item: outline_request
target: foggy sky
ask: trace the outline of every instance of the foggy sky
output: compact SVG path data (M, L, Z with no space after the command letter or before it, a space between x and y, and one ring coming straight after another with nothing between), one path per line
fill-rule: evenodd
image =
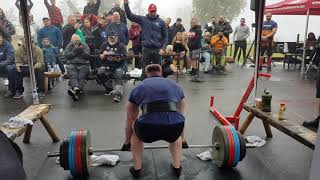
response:
M303 38L305 29L306 16L286 16L274 15L273 18L278 24L278 31L275 38L279 41L296 41L296 36L299 32L302 39ZM149 3L155 3L158 7L158 13L163 17L170 17L175 21L177 14L180 14L177 11L178 8L183 8L186 6L192 6L192 0L144 0L143 6L145 10ZM43 3L43 0L33 0L34 6L31 11L34 15L36 22L41 25L41 20L43 16L48 16L47 11ZM250 10L250 0L246 0L248 1L247 6L235 20L231 24L234 29L236 25L238 25L241 17L246 17L247 25L251 25L254 21L254 12ZM309 28L309 32L311 31L315 33L317 37L320 35L320 23L315 23L320 21L320 16L310 16ZM14 7L15 0L0 0L0 7L6 12L13 9L17 19L18 15L18 10ZM70 0L79 4L80 8L85 6L85 0ZM281 0L267 0L267 5L275 2L279 2ZM57 5L62 4L66 0L57 0ZM188 26L189 22L183 21L184 25ZM135 0L130 0L132 7Z

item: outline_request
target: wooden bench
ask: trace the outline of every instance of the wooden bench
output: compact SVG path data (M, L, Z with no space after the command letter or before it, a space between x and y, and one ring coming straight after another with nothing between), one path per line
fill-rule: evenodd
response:
M253 119L256 117L262 120L266 134L268 138L272 138L272 132L270 126L270 125L291 137L310 148L313 149L315 148L316 139L318 134L304 127L289 120L279 120L270 113L264 112L257 108L249 105L245 104L244 109L250 113L238 131L242 134L244 134L246 130L249 126Z
M54 143L55 142L59 142L60 140L56 133L53 129L52 127L45 116L49 111L50 105L48 104L42 104L38 105L32 105L30 106L18 115L17 116L24 119L28 119L33 121L34 123L39 119L47 131ZM9 128L1 126L0 125L0 130L7 134L13 134L13 136L8 137L13 140L17 137L21 136L25 132L23 142L25 143L29 143L33 126L32 125L28 125L20 128Z
M44 72L44 82L45 92L46 96L48 94L49 86L49 79L53 80L51 81L53 82L55 78L57 78L61 77L61 73L59 72Z

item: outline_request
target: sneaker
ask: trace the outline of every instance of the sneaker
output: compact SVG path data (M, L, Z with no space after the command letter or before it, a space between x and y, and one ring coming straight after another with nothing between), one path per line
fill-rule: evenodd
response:
M114 94L113 101L116 102L120 102L121 98L122 97L118 94Z
M41 91L39 92L38 93L38 97L40 98L44 98L45 97L45 93Z
M7 86L9 85L9 80L7 79L4 80L4 85Z
M130 172L133 178L137 178L140 177L141 171L141 169L137 170L135 170L133 166L130 168Z
M3 96L6 98L12 98L15 94L15 93L11 91L7 91L7 93Z
M189 147L186 141L183 141L182 144L182 148L184 149L188 149Z
M272 68L271 70L271 66L268 66L267 68L267 72L271 72Z
M74 87L74 91L77 96L79 96L81 93L81 91L78 87Z
M19 99L23 97L23 93L18 92L12 97L15 99Z
M79 99L79 97L78 97L73 89L69 89L68 92L68 94L72 97L74 101L78 101Z
M175 168L171 163L171 167L175 175L175 176L180 177L182 171L182 167L181 164L179 168Z
M318 128L320 117L319 115L315 120L309 121L304 121L303 124L304 127L318 129Z
M114 90L111 88L105 87L106 91L105 89L105 95L107 96L112 94L110 93Z

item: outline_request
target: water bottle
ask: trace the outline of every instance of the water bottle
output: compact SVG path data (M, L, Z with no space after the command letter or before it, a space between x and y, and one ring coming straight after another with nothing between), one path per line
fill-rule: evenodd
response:
M48 72L51 72L51 64L49 62L47 65Z

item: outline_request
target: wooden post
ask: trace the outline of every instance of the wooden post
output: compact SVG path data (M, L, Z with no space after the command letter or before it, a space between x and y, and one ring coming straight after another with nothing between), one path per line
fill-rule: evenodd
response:
M44 81L45 95L49 94L48 93L49 80L47 79L49 79L47 74L45 72L44 77Z
M264 127L267 137L268 138L272 138L273 137L272 133L271 128L268 122L264 120L262 120Z
M46 129L51 138L52 138L53 142L59 142L60 140L60 139L57 135L55 131L54 131L52 127L48 121L44 116L44 114L40 119L43 125Z
M24 136L23 143L29 143L30 141L31 134L33 126L34 125L27 125L27 126Z
M254 115L250 112L246 119L243 123L239 130L239 132L243 135L251 123L254 118Z

